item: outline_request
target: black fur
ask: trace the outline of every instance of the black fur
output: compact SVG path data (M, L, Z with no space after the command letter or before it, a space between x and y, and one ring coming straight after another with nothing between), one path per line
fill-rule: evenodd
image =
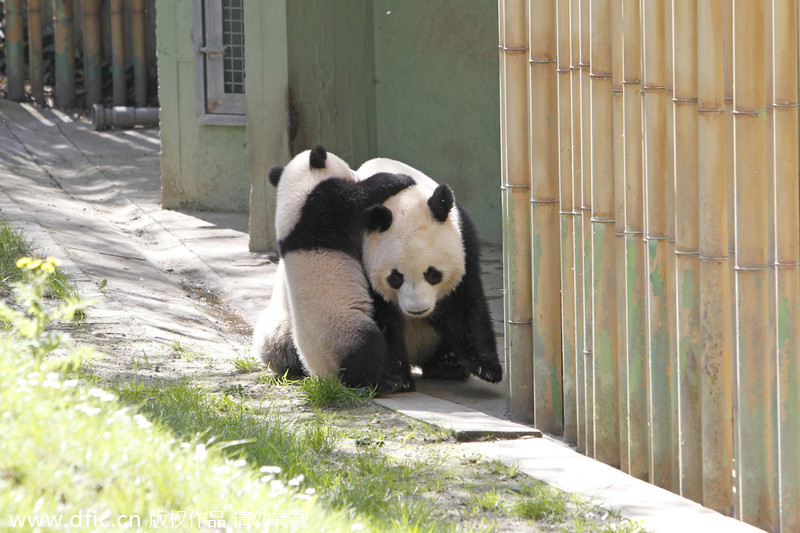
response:
M384 355L386 351L386 344L383 336L375 323L369 323L363 332L353 336L356 343L342 359L340 363L339 378L344 385L352 387L364 387L379 384L384 372Z
M331 249L341 251L357 259L361 259L362 236L361 215L367 206L381 202L415 183L409 176L381 173L362 181L355 182L337 178L329 178L319 183L309 194L301 210L300 219L288 236L279 242L279 249L282 256L291 251L317 249Z
M283 166L273 166L269 173L269 180L271 184L275 187L277 187L283 172L284 168Z
M376 204L367 208L362 214L361 221L363 227L368 231L378 231L382 232L388 230L391 225L393 218L392 211L380 204Z
M311 150L309 158L309 163L311 168L317 169L321 169L325 168L326 163L327 155L325 148L319 145Z
M447 218L448 215L454 204L454 195L448 185L444 184L440 184L434 191L434 192L427 202L432 212L434 219L440 222L444 222Z

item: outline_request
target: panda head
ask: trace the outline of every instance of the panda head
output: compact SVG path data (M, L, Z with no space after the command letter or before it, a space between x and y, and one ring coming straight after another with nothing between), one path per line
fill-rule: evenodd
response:
M285 238L291 231L299 220L302 208L310 192L322 181L328 178L333 177L356 181L356 175L345 161L333 154L326 151L324 147L318 146L310 150L307 150L297 155L285 166L274 166L269 173L269 182L277 188L276 207L276 235L279 240Z
M375 290L387 301L396 303L406 316L418 318L426 317L434 311L436 304L459 284L465 273L465 252L453 193L447 185L439 185L431 192L430 188L418 184L396 194L381 205L370 206L364 213L363 220L366 231L363 250L363 262L368 279Z

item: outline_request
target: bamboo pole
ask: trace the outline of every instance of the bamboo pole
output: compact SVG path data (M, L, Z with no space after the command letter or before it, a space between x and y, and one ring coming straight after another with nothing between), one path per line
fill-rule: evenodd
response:
M646 262L645 250L642 245L644 228L643 204L644 200L642 136L641 49L640 4L638 0L623 0L623 31L624 37L623 87L625 132L625 228L626 258L625 262L626 282L628 423L628 472L637 478L648 479L650 451L648 421L649 388L648 383L646 320L646 279L644 269Z
M584 354L583 364L584 368L585 392L584 400L585 408L584 414L586 427L585 442L586 454L594 458L594 387L593 324L592 296L593 292L591 206L592 177L591 172L591 93L590 70L590 9L589 0L580 0L580 57L581 79L581 113L582 175L581 225L583 248L582 252L583 266Z
M576 306L575 248L574 227L576 217L573 207L572 138L572 92L570 62L570 4L566 2L557 2L557 42L559 133L559 168L561 235L561 276L562 346L564 437L567 442L575 443L577 439L576 328L575 310Z
M722 37L723 29L722 0L697 3L698 129L698 151L704 156L698 160L699 204L702 208L699 220L700 240L700 290L701 350L702 461L703 505L729 516L733 511L733 458L732 365L730 315L727 188L724 73Z
M650 440L652 447L650 473L651 481L660 487L675 491L678 487L674 478L676 455L674 451L677 431L673 424L672 384L674 380L670 349L669 304L669 213L666 195L668 188L667 177L665 56L664 0L653 0L642 4L644 64L644 79L643 96L645 133L644 154L646 184L645 189L645 210L646 224L645 243L649 269L647 297L648 317L648 359L650 383Z
M593 275L592 286L593 328L592 339L594 394L595 457L608 465L619 466L619 434L617 368L616 264L615 233L615 196L613 158L612 72L611 35L611 0L596 0L592 3L590 24L591 40L590 52L591 114L591 163L592 179L591 196L592 216L591 223Z
M734 3L733 17L734 21L734 133L736 146L734 176L736 196L735 220L736 232L736 299L738 360L738 376L739 460L737 464L738 495L741 519L764 529L771 529L776 522L773 514L772 459L772 428L771 409L775 364L771 356L774 339L769 330L769 251L767 222L766 103L763 62L765 57L764 4L753 0L739 0Z
M674 37L673 41L674 63L680 66L673 71L674 84L673 111L674 123L675 213L677 280L677 327L680 433L680 449L681 495L702 503L702 441L700 401L700 365L699 246L699 207L697 129L697 15L694 0L674 0L673 9Z
M586 326L584 311L585 294L584 288L583 235L583 212L581 208L583 199L583 163L582 128L583 124L582 111L582 84L580 36L581 19L580 0L571 0L570 7L571 41L570 73L572 96L571 104L572 114L572 139L573 201L574 225L573 230L575 270L576 318L576 384L577 402L576 406L577 424L577 438L576 445L579 452L586 452L586 389L584 356L585 346L585 330Z
M611 0L611 44L612 66L613 158L615 218L614 233L616 256L615 272L616 276L617 348L617 399L619 443L619 465L627 472L629 467L628 446L628 430L627 349L626 301L625 242L625 196L624 173L624 130L623 63L622 0Z
M145 4L144 0L132 0L131 5L132 60L134 80L134 99L136 107L142 107L146 106L147 100L147 83L145 37Z
M126 93L126 74L125 41L124 9L123 0L111 0L110 7L111 31L112 61L111 74L112 72L112 86L113 104L116 106L122 106L126 105L127 98Z
M102 103L102 83L101 70L102 64L101 47L100 4L100 0L82 0L83 34L83 62L84 80L87 92L85 98L86 106L90 107L95 104Z
M531 240L533 289L532 293L533 305L534 421L538 429L554 434L563 434L560 288L559 169L557 66L556 7L554 0L541 0L529 3L530 53L530 92L529 109L531 169Z
M773 88L772 101L774 109L774 196L776 239L776 284L778 379L780 468L780 531L789 531L800 526L800 464L796 454L800 447L800 218L798 175L799 170L798 159L798 20L797 5L793 2L774 2L772 15L773 34Z
M503 32L500 47L505 89L503 126L505 143L503 149L506 222L504 230L507 248L508 276L507 297L509 301L505 329L508 340L507 362L509 395L508 400L509 415L516 420L533 422L532 302L531 261L530 238L530 177L528 131L527 3L523 0L504 0L503 13Z
M24 36L23 7L23 0L6 0L4 16L5 24L5 50L7 85L7 99L14 101L20 101L24 99L25 93Z
M55 100L58 107L70 107L74 104L75 92L75 48L74 39L73 0L54 0L54 30L55 52Z
M664 0L665 95L666 123L666 161L667 187L666 194L668 231L667 233L668 251L666 263L667 285L669 289L666 294L668 319L668 347L670 371L673 379L670 383L670 390L672 402L672 424L674 439L672 446L673 460L672 485L675 492L680 493L681 488L680 461L680 420L679 401L680 387L678 370L677 317L677 286L675 210L675 181L673 115L673 41L672 0Z
M31 94L34 100L40 105L44 105L43 51L42 34L42 5L41 0L28 0L28 36L29 58L29 74L31 89Z

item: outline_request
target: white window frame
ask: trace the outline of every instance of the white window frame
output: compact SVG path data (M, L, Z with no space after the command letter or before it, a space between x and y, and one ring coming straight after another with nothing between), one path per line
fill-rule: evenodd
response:
M246 103L245 94L233 94L224 92L224 68L223 61L224 53L222 27L222 0L194 0L194 28L196 83L196 103L198 122L205 125L246 126Z

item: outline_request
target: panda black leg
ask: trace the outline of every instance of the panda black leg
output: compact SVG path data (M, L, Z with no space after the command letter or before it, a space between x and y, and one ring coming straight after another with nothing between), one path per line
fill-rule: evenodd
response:
M411 392L415 390L415 384L411 374L411 369L405 345L403 326L404 322L401 313L397 307L384 301L373 292L374 312L376 322L385 339L386 345L386 353L381 388L388 394L399 392Z
M371 323L364 328L355 341L355 345L345 354L340 363L339 378L342 383L349 387L368 387L379 386L383 375L386 346L383 336L375 324Z

